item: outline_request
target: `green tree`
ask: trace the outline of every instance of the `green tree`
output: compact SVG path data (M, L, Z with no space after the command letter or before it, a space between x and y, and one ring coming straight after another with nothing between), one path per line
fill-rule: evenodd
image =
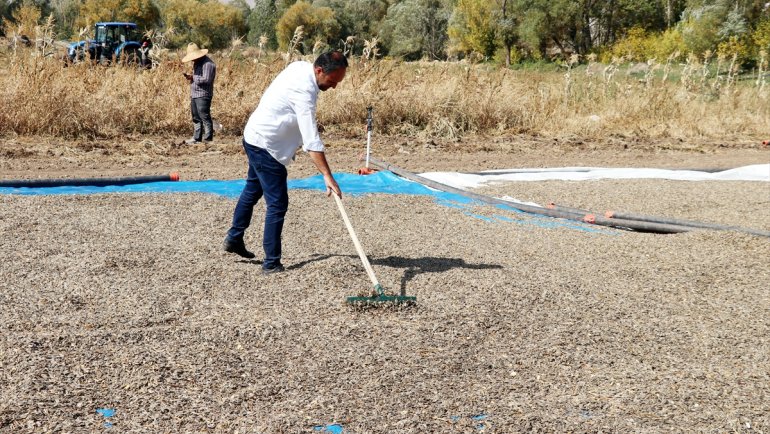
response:
M450 7L448 3L438 0L407 0L392 5L388 10L382 25L380 34L382 38L383 46L389 54L402 57L408 60L414 60L422 57L430 59L442 59L446 57L447 29L450 13Z
M519 44L523 51L535 58L546 58L548 46L553 45L559 48L562 52L579 51L581 47L576 38L580 33L579 23L581 19L581 13L584 9L585 0L514 0L514 13L518 18L517 33Z
M246 22L248 21L248 18L251 12L251 8L249 4L246 0L229 0L229 4L235 8L241 11L243 21Z
M506 67L511 65L511 53L518 39L516 30L518 24L513 9L513 0L495 0L495 9L493 13L496 28L496 32L504 51L504 59Z
M255 3L248 18L248 28L249 26L248 40L252 45L257 45L260 38L264 35L267 39L267 48L275 50L278 46L276 35L276 25L280 16L274 0L255 0Z
M76 26L75 25L79 12L80 5L78 0L50 0L50 4L51 12L54 16L57 36L61 38L70 38L73 34Z
M340 26L335 17L334 11L327 7L316 7L306 1L299 1L287 9L276 25L276 32L279 48L283 50L287 48L294 34L295 29L302 25L304 29L304 37L300 49L304 53L311 52L316 41L320 41L330 45L334 44L339 36Z
M702 53L706 50L713 50L721 43L735 44L739 39L748 42L748 35L752 27L756 26L762 17L764 6L764 2L756 0L688 0L686 9L684 10L681 26L688 48L698 54Z
M519 47L534 57L545 57L548 47L556 47L563 53L575 52L584 55L599 47L608 46L626 35L630 29L635 28L658 31L666 28L667 7L671 7L671 14L678 0L509 0L512 4L512 16L516 18L514 23L505 23L504 29L509 33L514 25Z
M714 1L691 1L683 13L682 26L682 31L687 48L696 54L700 54L706 51L715 49L720 39L719 32L720 28L727 18L729 10L727 1L719 0Z
M661 0L661 7L663 8L665 17L666 29L671 28L679 22L679 18L685 7L685 0Z
M297 0L274 0L275 5L279 13L279 16L281 16L292 6L297 3Z
M666 10L660 0L610 0L596 3L592 12L595 31L592 37L592 46L610 45L633 28L639 28L649 31L655 31L664 30L667 26Z
M384 0L317 0L312 3L316 7L328 7L334 11L335 17L340 25L340 29L339 38L343 40L350 36L354 36L358 44L362 44L364 40L370 40L378 35L381 23L388 10L388 3Z

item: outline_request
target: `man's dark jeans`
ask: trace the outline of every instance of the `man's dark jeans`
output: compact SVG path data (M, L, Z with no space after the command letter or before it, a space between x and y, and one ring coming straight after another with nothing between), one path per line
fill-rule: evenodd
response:
M263 268L273 268L281 264L281 237L284 219L289 203L287 181L287 169L264 149L252 146L243 141L243 145L249 162L248 173L245 186L236 205L234 212L232 226L228 231L227 238L233 242L242 242L245 230L249 227L253 213L253 209L260 198L264 195L266 204L266 211L263 240L265 259L263 263Z
M210 111L212 100L212 98L191 98L191 111L194 128L193 140L198 141L209 141L213 139L213 124Z

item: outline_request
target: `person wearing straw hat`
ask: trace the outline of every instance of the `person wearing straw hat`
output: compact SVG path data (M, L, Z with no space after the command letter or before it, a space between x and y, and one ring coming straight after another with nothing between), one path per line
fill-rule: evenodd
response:
M323 177L328 196L333 193L341 197L341 191L331 172L324 153L324 145L320 138L316 116L316 103L320 92L335 88L344 78L349 63L340 51L332 51L320 55L313 64L305 61L292 62L278 75L264 92L256 109L251 115L244 129L243 144L248 161L248 173L245 185L234 210L231 228L227 231L223 250L250 259L256 255L247 250L244 241L244 233L250 224L254 207L260 198L264 196L266 205L263 239L265 258L262 264L263 275L284 271L284 267L281 263L281 237L284 220L288 207L287 166L291 164L300 145L309 156Z
M192 139L186 141L186 143L199 143L203 141L212 141L214 133L212 117L210 111L216 74L216 64L207 56L208 50L199 48L197 44L191 42L187 47L187 52L181 62L193 62L193 74L183 73L190 83L191 91L191 111L194 130Z

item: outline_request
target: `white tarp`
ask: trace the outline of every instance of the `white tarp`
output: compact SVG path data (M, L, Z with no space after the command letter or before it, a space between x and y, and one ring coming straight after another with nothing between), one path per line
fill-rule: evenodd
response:
M643 168L613 168L579 167L532 169L517 169L486 171L474 174L451 172L427 172L419 175L431 180L458 188L476 188L488 183L516 181L533 181L556 180L575 181L605 179L662 179L686 181L712 181L721 180L744 181L761 181L770 182L770 164L758 164L713 173L709 172L689 170L678 170Z

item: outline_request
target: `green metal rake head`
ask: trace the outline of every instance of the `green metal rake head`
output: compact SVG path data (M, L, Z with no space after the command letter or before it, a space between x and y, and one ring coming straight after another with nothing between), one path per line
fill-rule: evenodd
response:
M365 297L359 296L347 297L346 302L357 306L372 306L385 303L394 304L416 304L416 296L396 295L386 295L381 285L378 284L374 286L375 293L371 296Z

